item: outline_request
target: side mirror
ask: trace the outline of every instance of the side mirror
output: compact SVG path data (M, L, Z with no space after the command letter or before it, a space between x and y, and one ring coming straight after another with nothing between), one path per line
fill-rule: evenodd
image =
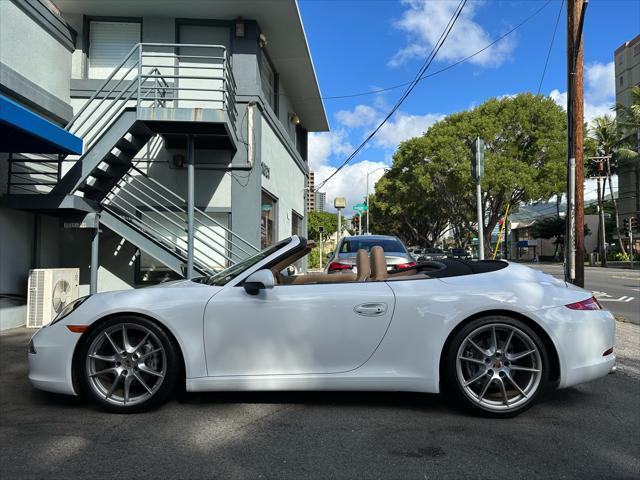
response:
M246 292L251 295L257 295L261 289L272 289L275 284L275 279L273 274L271 270L267 269L263 269L257 271L250 275L245 280L243 285Z

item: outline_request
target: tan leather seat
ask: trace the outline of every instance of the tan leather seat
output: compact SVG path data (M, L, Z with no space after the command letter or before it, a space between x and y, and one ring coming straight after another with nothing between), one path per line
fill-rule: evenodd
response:
M359 249L356 255L357 281L365 281L369 278L371 271L370 263L366 249Z
M371 274L370 279L376 281L381 281L386 280L388 276L386 260L384 255L384 251L382 247L378 246L371 247L370 256L370 262Z

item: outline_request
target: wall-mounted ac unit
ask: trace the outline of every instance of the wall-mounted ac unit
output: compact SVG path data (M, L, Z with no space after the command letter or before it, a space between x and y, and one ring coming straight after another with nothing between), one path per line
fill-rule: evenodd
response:
M50 323L63 308L74 300L78 298L79 268L60 268L58 269L36 269L30 270L28 284L27 315L27 328L39 328Z

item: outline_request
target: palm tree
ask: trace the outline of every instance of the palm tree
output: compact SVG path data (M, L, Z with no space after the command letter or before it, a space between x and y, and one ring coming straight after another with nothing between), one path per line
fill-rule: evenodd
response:
M612 175L617 172L617 155L624 140L621 130L617 125L616 119L608 115L593 119L593 125L590 131L592 137L596 142L596 151L598 156L603 158L603 171L606 167L606 175L601 189L598 181L598 200L600 212L603 212L603 205L607 180L609 183L609 189L613 207L616 226L616 232L620 230L617 202L614 196L612 184ZM623 253L625 250L622 240L618 234L618 245Z

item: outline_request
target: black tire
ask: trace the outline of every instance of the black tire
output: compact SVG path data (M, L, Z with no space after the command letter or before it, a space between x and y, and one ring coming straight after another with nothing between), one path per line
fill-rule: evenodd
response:
M84 335L78 350L74 367L78 385L82 395L94 402L103 410L114 413L136 413L150 410L164 403L173 392L183 370L177 345L164 330L155 323L145 318L132 315L112 317L102 322ZM89 359L89 348L94 349L96 344L102 342L108 346L105 339L114 336L113 355L118 361L110 359L99 367L117 371L90 376L90 369L95 369L96 360ZM122 344L126 342L124 336L119 337L117 332L123 325L128 332L127 339L133 334L141 344L141 348L129 354L125 350L119 354L115 352L115 347L122 349ZM138 400L132 400L127 404L124 383L130 371L133 376L129 383L128 389L137 388L140 392ZM105 391L112 373L121 385L107 400ZM152 360L162 368L149 368L146 363ZM121 355L128 355L132 357L126 365ZM147 333L148 343L142 344ZM162 378L156 377L159 373L163 374ZM153 375L149 373L158 369ZM142 365L135 363L141 360ZM122 394L118 393L122 387Z
M453 337L445 353L441 370L441 386L446 397L454 401L456 405L476 415L494 418L509 418L520 414L532 406L539 397L549 388L549 375L551 367L547 350L543 341L528 325L520 320L505 316L492 315L475 319L463 326ZM537 350L537 354L532 353L527 360L531 364L523 366L540 372L527 372L511 370L506 366L517 367L515 363L520 360L508 360L507 355L502 356L500 343L502 338L504 347L511 328L517 333L512 338L517 338L521 348L525 345L527 337ZM476 356L468 351L476 352L477 348L469 346L468 337L473 333L480 331L474 339L482 339L481 335L491 331L495 327L498 348L495 354L484 358L486 365L478 365L476 361L482 358L467 359ZM510 389L515 395L513 405L509 406L510 401L507 394ZM462 385L474 378L479 378L468 386ZM486 351L490 351L489 344L480 345ZM526 388L519 383L528 382ZM512 385L511 380L515 380L518 385ZM459 362L459 355L466 359ZM488 372L481 377L484 368ZM510 353L513 359L518 354ZM482 357L481 353L477 350L477 356ZM501 384L508 388L501 390ZM469 374L465 377L465 368ZM507 348L514 348L513 344Z

